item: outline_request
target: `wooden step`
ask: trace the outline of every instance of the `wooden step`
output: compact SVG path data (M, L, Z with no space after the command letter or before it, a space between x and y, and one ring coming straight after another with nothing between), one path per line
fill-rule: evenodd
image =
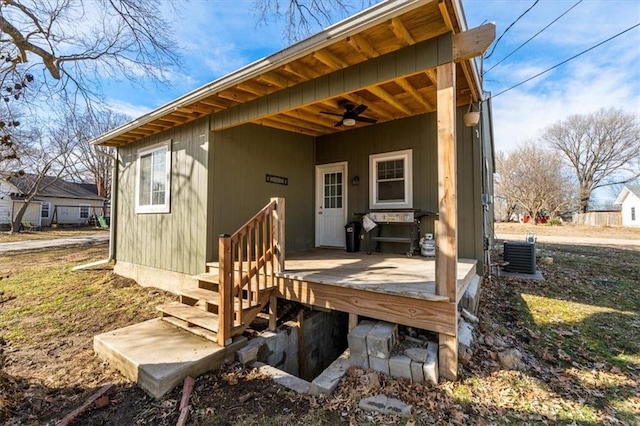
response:
M180 302L192 306L196 305L199 301L205 305L205 309L210 312L217 313L219 304L219 293L202 288L198 288L196 289L192 289L180 291L179 295L180 297ZM249 309L261 306L255 301L249 301L245 299L242 305L245 312ZM234 301L236 310L239 306L239 302L237 299Z
M187 323L187 326L192 326L194 325L205 329L217 333L218 329L218 315L192 306L177 302L171 302L156 307L162 314L163 317L168 316L175 317Z
M217 343L217 333L198 326L191 325L187 322L176 317L170 316L166 316L161 319L175 326L188 331L194 334L209 340Z
M219 276L216 271L216 273L205 273L193 276L198 282L198 287L201 288L213 291L217 291L219 284Z

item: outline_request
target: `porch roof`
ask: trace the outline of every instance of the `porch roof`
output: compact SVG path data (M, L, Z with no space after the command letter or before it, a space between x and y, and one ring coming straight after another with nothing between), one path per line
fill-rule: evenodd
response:
M456 64L456 104L465 105L482 97L480 80L473 57L484 51L495 35L495 27L492 23L468 32L460 0L389 0L374 6L340 22L309 38L197 89L135 120L94 139L91 143L100 145L123 146L208 115L224 111L351 67L449 33L453 33L453 52L447 53ZM301 103L244 121L315 136L351 129L346 126L334 127L339 118L320 112L325 111L342 114L345 103L364 104L368 107L363 115L381 122L436 111L436 66L428 68L417 68L408 73L395 73L391 79L377 79L371 84L360 84L344 92ZM455 37L464 32L468 37Z

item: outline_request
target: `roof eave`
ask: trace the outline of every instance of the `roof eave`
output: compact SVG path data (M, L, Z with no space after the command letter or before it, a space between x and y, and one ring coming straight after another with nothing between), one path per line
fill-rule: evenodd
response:
M337 40L342 39L376 25L413 9L438 0L388 0L375 5L341 21L310 37L269 56L256 61L180 97L128 123L89 141L93 145L101 145L112 139L128 132L178 108L188 105L203 99L216 92L221 91L276 68L331 44ZM454 0L457 14L462 9L458 7L459 0ZM475 71L475 63L471 61L473 66Z

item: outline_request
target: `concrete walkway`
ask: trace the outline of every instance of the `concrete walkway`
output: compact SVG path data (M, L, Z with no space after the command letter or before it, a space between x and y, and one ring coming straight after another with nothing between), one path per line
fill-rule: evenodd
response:
M22 251L43 250L49 248L58 248L78 246L101 243L102 242L109 242L109 234L100 234L88 235L77 237L71 237L54 239L34 240L27 240L18 242L0 243L0 254L12 253Z
M593 246L603 245L608 246L640 246L640 239L620 239L604 238L582 237L556 236L547 236L537 235L537 242L543 243L562 244L588 245ZM496 234L496 239L511 241L525 241L525 235L505 234Z

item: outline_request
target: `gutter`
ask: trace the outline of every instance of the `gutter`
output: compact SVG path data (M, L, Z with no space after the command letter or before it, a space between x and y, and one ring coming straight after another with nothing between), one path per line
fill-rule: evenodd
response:
M373 6L341 21L310 37L269 56L256 61L230 74L226 75L148 113L131 122L89 141L93 145L103 144L114 138L172 112L176 109L189 105L204 99L212 94L226 89L277 68L294 60L321 49L339 40L360 32L421 6L437 0L388 0Z
M117 208L116 201L116 193L117 187L116 183L117 177L117 166L118 162L117 160L118 150L116 147L116 156L103 152L99 150L95 150L96 153L110 159L112 162L112 173L111 192L110 196L111 206L109 230L109 244L108 257L105 259L90 263L76 266L72 268L72 271L77 271L107 264L114 259L115 251L114 240L115 242L116 212Z

